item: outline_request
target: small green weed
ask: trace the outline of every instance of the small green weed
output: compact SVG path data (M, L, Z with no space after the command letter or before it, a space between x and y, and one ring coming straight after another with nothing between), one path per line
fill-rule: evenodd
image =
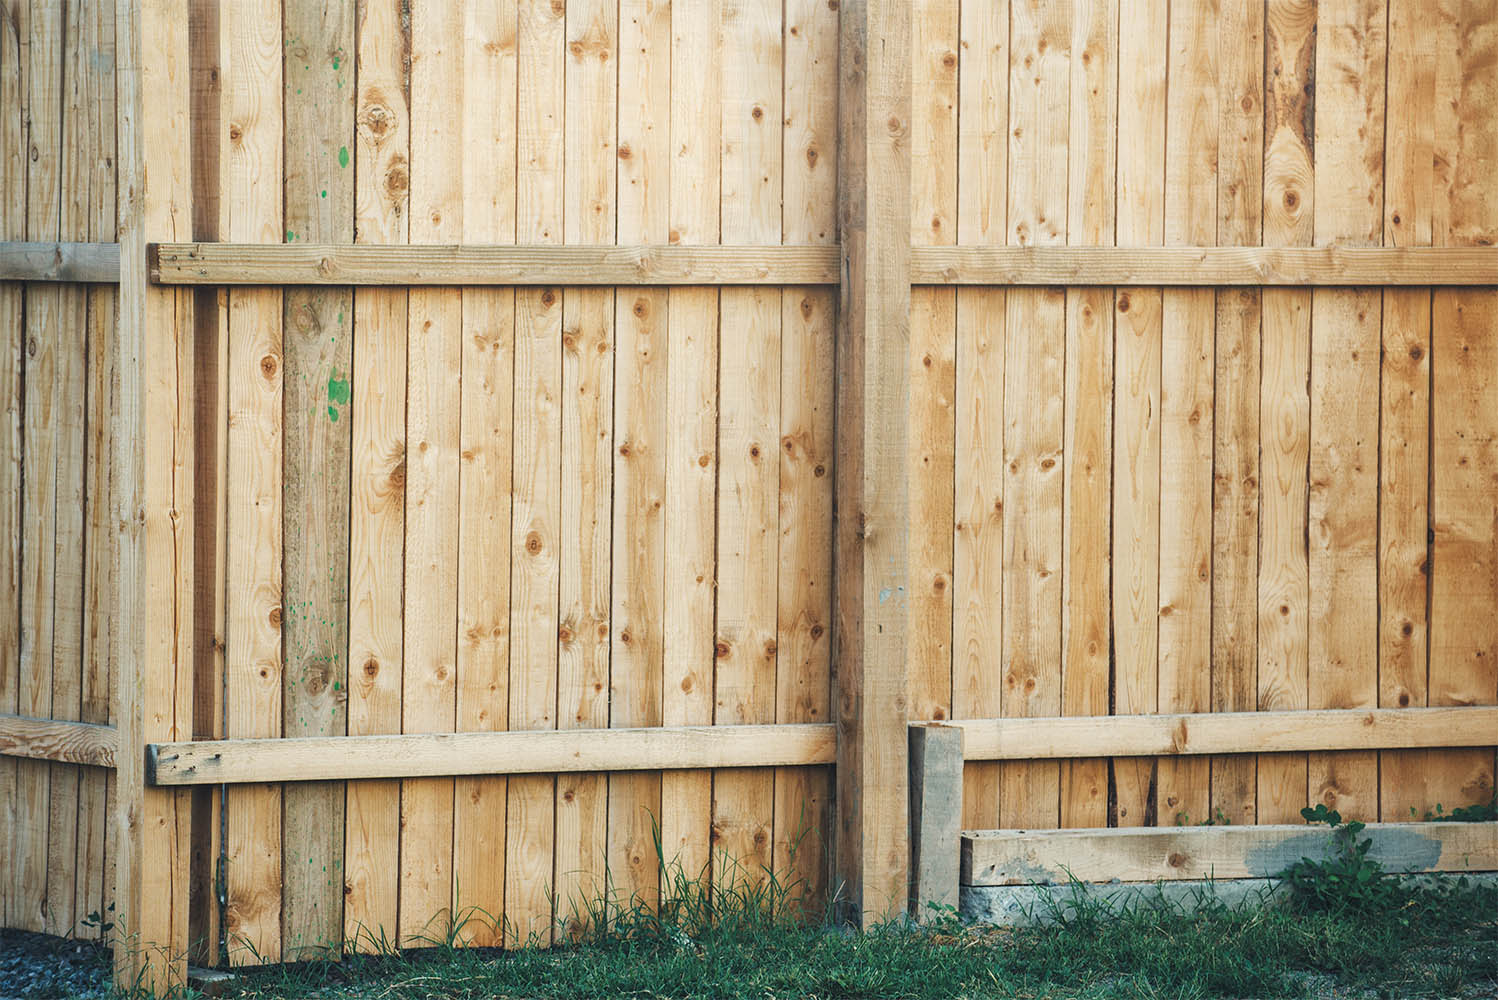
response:
M1379 863L1369 857L1372 839L1360 838L1366 824L1357 821L1343 823L1340 813L1321 803L1301 810L1301 814L1310 824L1326 824L1331 830L1333 855L1321 861L1304 857L1286 870L1284 878L1295 899L1303 908L1337 914L1367 914L1399 911L1408 902L1409 892L1402 878L1388 874Z

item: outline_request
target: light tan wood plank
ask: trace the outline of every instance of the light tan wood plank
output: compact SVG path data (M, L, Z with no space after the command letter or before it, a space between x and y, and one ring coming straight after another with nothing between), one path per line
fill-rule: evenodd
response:
M830 289L786 287L781 294L781 398L779 420L779 538L776 702L775 721L782 723L820 723L831 719L831 624L834 475L835 346L836 296ZM837 239L837 11L816 0L791 0L785 6L785 52L782 237L788 242L834 243ZM791 887L790 906L812 916L825 912L831 872L831 769L777 769L775 779L773 870Z
M0 241L0 280L34 282L67 282L118 283L120 246L115 243L67 242L31 242L16 240Z
M1056 759L1092 756L1187 756L1248 752L1260 749L1267 753L1307 750L1374 749L1389 747L1477 746L1491 740L1495 713L1489 708L1433 708L1239 712L1117 716L1101 729L1096 718L1002 719L954 721L967 732L965 755L968 760Z
M601 728L608 725L613 447L614 291L567 289L563 301L561 613L558 689L558 728ZM617 127L618 3L584 0L566 6L566 101L563 218L567 243L604 244L615 242ZM607 781L604 775L568 775L557 778L556 857L557 932L573 936L589 929L588 916L604 892L607 848Z
M300 737L344 735L347 731L348 550L352 353L352 293L344 288L291 290L284 297L286 479L283 511L285 595L283 734ZM355 94L349 56L354 47L355 3L344 0L336 4L289 6L283 23L284 83L285 228L298 241L345 242L353 239L354 170L340 163L338 151L354 144ZM331 784L286 789L283 816L284 957L291 960L338 955L342 945L344 789Z
M353 302L354 330L350 527L349 736L400 732L401 716L406 429L407 291L394 289L356 289ZM409 117L404 58L410 41L395 2L376 2L363 5L357 32L357 122L355 141L355 240L360 243L403 243L408 233ZM344 937L352 951L372 951L397 937L399 866L390 863L399 846L399 783L388 781L349 784L346 797Z
M462 414L460 420L457 730L493 731L506 729L510 674L510 544L514 382L515 296L512 289L464 289L463 294ZM476 3L466 7L463 62L467 84L463 128L465 146L488 150L485 156L468 158L462 174L464 238L514 240L516 207L510 194L515 184L517 137L516 130L517 14L513 5ZM505 889L504 853L508 781L499 777L458 779L454 795L453 918L465 943L477 946L501 945Z
M747 725L412 734L361 737L208 741L154 744L149 752L153 782L160 785L435 777L468 774L529 774L821 765L833 762L836 737L831 723Z
M227 636L227 734L242 737L277 737L282 732L283 636L283 405L282 292L277 289L240 289L229 295ZM225 114L231 134L238 128L238 142L224 135L224 185L220 207L222 233L226 238L270 243L282 240L282 43L278 3L267 10L237 9L223 13ZM278 961L282 954L282 793L277 787L235 789L226 803L227 934L229 958L236 965Z
M845 733L838 750L837 797L839 812L836 877L848 888L844 914L865 926L905 909L908 865L907 770L904 758L907 681L904 667L908 610L898 591L910 583L905 526L910 508L905 473L908 460L904 414L908 404L910 164L904 151L911 114L911 12L906 4L889 0L858 0L840 5L839 19L839 206L847 274L839 317L837 463L838 525L835 583L839 723Z
M36 718L6 713L0 715L0 754L13 758L92 765L107 768L114 767L118 742L117 731L111 726L88 723Z
M136 16L117 19L118 98L121 115L118 156L121 186L135 195L121 200L121 293L119 305L118 404L112 463L115 483L111 520L119 527L118 588L111 613L116 623L112 661L119 665L116 714L121 746L139 747L149 740L190 738L192 711L192 620L180 611L190 607L196 581L191 555L196 502L192 434L193 315L191 297L178 291L153 290L146 284L146 235L188 238L194 233L189 144L152 142L149 137L165 131L185 134L192 101L186 4L142 3ZM190 794L146 789L142 755L131 753L120 758L111 842L115 881L115 984L163 993L185 986L185 956L189 945L188 868ZM127 941L150 942L155 948L124 948Z
M561 518L562 292L557 288L517 289L511 553L511 658L523 668L510 677L509 729L553 729L557 728L558 594L562 528ZM521 242L560 243L563 237L561 210L566 28L565 11L541 0L526 0L518 12L516 240ZM509 781L505 887L506 944L552 942L555 829L555 780L548 776Z
M1308 706L1309 640L1308 460L1312 430L1309 392L1312 301L1309 291L1265 291L1262 298L1261 475L1258 709L1267 710L1297 709ZM1315 178L1312 160L1315 103L1316 3L1312 0L1272 0L1266 6L1264 129L1263 242L1268 247L1308 246L1313 240ZM1258 821L1265 823L1295 822L1308 797L1305 759L1295 755L1259 758Z
M1303 857L1329 859L1336 848L1326 830L1296 825L1266 826L1215 826L1162 830L1067 831L1057 834L999 831L964 835L962 849L962 881L964 885L1008 885L1045 883L1126 881L1130 882L1275 877ZM1489 870L1498 864L1498 828L1490 823L1371 824L1363 835L1374 842L1369 856L1390 872L1469 872Z
M1067 291L1066 402L1064 513L1062 712L1069 715L1107 715L1111 665L1111 529L1113 369L1114 340L1113 296L1108 289L1092 288ZM1115 240L1118 6L1111 0L1077 5L1073 13L1067 244L1110 244ZM1107 826L1109 785L1107 760L1096 758L1064 763L1061 781L1061 826Z

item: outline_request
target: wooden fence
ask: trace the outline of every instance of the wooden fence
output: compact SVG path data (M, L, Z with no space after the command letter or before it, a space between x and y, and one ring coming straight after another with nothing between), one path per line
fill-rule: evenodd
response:
M571 934L575 904L602 891L657 898L657 851L711 882L776 873L868 916L906 899L906 720L969 720L962 829L1290 823L1310 800L1385 821L1492 797L1498 692L1498 265L1498 9L1483 2L1186 0L568 0L281 3L4 1L0 24L3 268L7 608L0 641L0 752L0 813L16 841L1 882L6 926L78 931L115 886L124 975L153 953L271 962L446 933L481 945ZM42 719L114 725L121 802L105 849L108 770L54 760L95 730L25 728ZM1467 712L1422 723L1398 711L1441 706Z

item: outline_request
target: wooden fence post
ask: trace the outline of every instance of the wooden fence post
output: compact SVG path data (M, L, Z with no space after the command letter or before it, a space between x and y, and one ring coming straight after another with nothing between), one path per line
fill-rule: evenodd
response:
M908 893L906 624L908 617L907 359L909 336L911 29L909 0L851 0L840 5L839 215L843 258L837 357L836 475L837 507L835 578L837 614L834 639L839 735L837 778L836 871L844 918L865 925L904 911Z
M959 867L962 812L964 731L961 727L932 723L913 724L909 730L910 827L911 845L911 903L913 915L918 918L929 916L931 905L957 907L959 900Z
M118 0L116 9L121 268L114 447L116 522L119 538L113 630L117 668L119 745L114 847L116 853L115 982L163 993L184 984L188 938L188 865L192 792L145 786L145 743L190 738L192 715L193 564L194 502L192 419L194 352L191 291L148 284L146 240L185 239L191 235L190 88L187 0Z

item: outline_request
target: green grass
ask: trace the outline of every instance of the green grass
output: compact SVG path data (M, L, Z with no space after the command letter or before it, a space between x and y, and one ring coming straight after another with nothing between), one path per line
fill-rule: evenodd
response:
M965 925L950 911L919 927L901 921L860 935L805 921L794 902L794 888L750 880L715 901L715 921L700 885L678 874L668 889L665 916L611 901L612 923L563 948L502 952L457 947L449 938L416 952L260 969L240 976L227 996L261 1000L318 996L397 1000L437 998L965 998L988 997L1115 998L1492 996L1498 989L1498 889L1448 880L1412 887L1396 911L1352 915L1283 899L1279 905L1231 907L1208 900L1193 912L1148 902L1120 916L1058 888L1050 925L1006 930Z

